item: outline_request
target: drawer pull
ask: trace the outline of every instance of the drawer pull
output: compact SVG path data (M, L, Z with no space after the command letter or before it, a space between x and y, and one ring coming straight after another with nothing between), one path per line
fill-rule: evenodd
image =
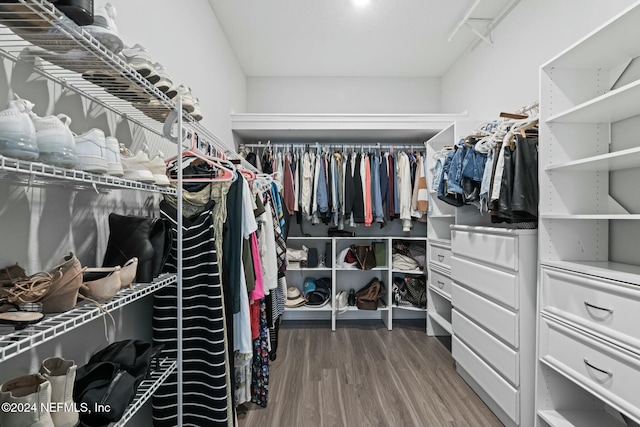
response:
M438 280L437 283L441 289L442 288L443 288L445 283L442 281Z
M444 259L444 255L438 254L437 256L439 261L441 261L441 263Z
M612 315L614 311L611 309L600 307L589 303L585 301L584 302L585 306L595 309L608 312L611 316Z
M607 375L607 376L612 377L613 375L613 373L607 371L599 368L590 363L585 357L584 359L584 363L589 367L597 371Z

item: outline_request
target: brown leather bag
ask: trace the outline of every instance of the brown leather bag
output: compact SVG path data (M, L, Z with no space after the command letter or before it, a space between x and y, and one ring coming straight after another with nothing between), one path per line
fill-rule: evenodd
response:
M358 263L358 267L363 270L367 270L375 268L377 266L376 261L374 248L369 244L367 245L351 245L351 248L356 257Z
M377 310L379 304L379 300L384 296L386 291L384 283L377 278L373 278L369 283L359 290L356 294L356 306L362 310Z

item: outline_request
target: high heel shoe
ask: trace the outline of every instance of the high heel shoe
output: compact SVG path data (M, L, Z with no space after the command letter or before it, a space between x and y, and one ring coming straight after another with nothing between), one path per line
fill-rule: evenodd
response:
M111 300L121 288L121 268L117 266L110 268L90 268L86 269L83 278L83 283L80 291L83 296L90 298L98 302L105 302Z
M49 273L52 279L47 292L42 299L43 309L43 313L58 313L67 311L72 309L76 306L78 297L79 290L82 285L82 277L83 269L77 257L71 253L64 258L62 263L53 268Z
M132 284L136 276L138 264L138 259L135 257L129 260L122 266L120 271L121 289L128 287L133 290Z

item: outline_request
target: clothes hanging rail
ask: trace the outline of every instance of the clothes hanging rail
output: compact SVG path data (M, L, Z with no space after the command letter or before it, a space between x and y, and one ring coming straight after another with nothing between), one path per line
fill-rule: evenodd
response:
M421 142L410 144L405 143L401 144L359 143L355 142L337 143L322 144L322 143L297 143L257 143L241 144L239 148L241 150L248 148L260 148L264 149L269 148L275 149L282 148L300 148L300 147L312 149L319 148L341 149L352 148L381 149L396 149L403 150L408 149L423 148L425 144Z

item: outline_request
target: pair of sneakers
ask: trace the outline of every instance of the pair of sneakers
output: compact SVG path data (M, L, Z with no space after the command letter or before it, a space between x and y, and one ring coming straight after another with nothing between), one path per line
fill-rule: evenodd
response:
M166 173L166 167L163 153L160 152L151 160L145 151L140 151L134 155L122 142L120 145L120 154L122 161L124 172L124 178L136 181L148 183L153 183L159 186L168 186L170 183Z
M80 135L75 136L75 140L78 160L78 169L88 172L99 174L106 174L119 177L123 177L124 173L119 151L119 141L114 137L107 137L101 129L94 128Z
M141 44L136 44L132 47L125 47L122 52L122 55L129 64L134 69L170 99L174 99L178 92L174 86L173 82L166 69L163 65L157 62L153 63L152 59L149 53Z
M61 114L54 116L39 117L32 111L34 104L27 100L17 99L10 102L9 107L0 113L0 154L10 157L30 161L39 160L45 163L66 168L73 168L77 164L76 148L72 132L69 127L71 120L68 116Z

